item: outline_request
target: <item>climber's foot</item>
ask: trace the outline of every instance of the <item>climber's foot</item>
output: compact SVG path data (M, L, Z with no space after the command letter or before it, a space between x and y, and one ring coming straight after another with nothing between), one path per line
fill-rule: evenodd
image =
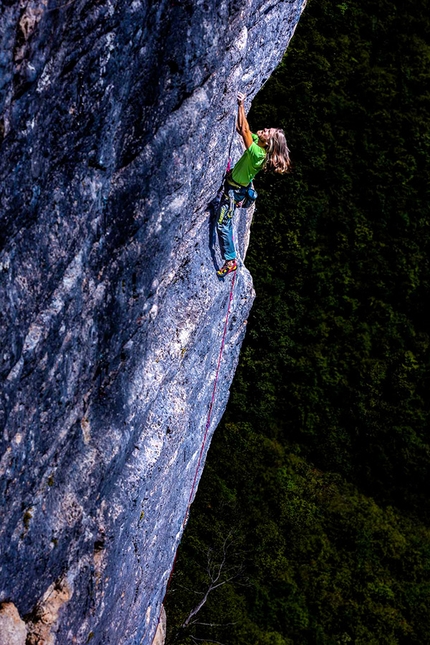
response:
M237 269L237 264L236 260L227 260L224 264L222 268L217 271L217 275L220 277L224 277L230 273L236 271Z

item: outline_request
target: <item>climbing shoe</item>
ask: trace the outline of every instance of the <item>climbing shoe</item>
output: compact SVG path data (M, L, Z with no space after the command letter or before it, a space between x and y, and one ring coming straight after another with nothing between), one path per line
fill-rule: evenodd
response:
M220 277L224 277L230 273L236 271L237 269L237 264L236 260L227 260L224 264L222 268L217 271L217 275Z

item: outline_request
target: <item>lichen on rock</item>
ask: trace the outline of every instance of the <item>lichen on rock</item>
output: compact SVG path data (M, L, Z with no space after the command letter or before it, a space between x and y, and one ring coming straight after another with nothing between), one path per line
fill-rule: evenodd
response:
M242 152L234 133L236 94L239 89L252 98L281 59L301 13L304 1L224 0L220 2L116 0L30 0L17 3L5 0L1 6L0 165L0 264L1 332L0 481L4 504L1 525L0 601L12 601L34 631L49 588L60 603L51 608L50 635L59 643L130 644L150 645L154 636L165 589L182 531L205 429L229 301L229 278L219 282L215 272L221 261L213 230L210 205L220 186L230 152L235 161ZM212 435L225 408L253 296L251 277L243 264L251 216L243 211L236 221L236 238L241 260L235 286L204 458Z

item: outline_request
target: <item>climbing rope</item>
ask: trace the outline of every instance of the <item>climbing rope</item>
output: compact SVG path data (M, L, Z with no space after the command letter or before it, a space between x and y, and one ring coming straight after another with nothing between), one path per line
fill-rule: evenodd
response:
M235 118L233 125L233 135L230 139L230 141L228 153L228 161L224 177L229 173L232 167L232 158L231 154L234 140L234 138L236 131L236 120Z
M221 362L224 349L226 336L234 290L236 278L236 272L234 272L231 283L227 311L224 326L221 345L217 365L211 399L208 411L207 419L202 443L192 485L182 525L182 533L188 521L191 506L198 478L198 476L211 422L213 408L215 401L217 387ZM168 592L175 569L177 557L177 549L176 551L172 567L166 587L166 594ZM231 169L232 162L231 153L234 136L231 139L228 154L228 161L225 176ZM236 121L234 124L234 132L236 128Z
M224 327L221 345L213 388L211 401L209 407L205 430L202 444L194 478L191 490L186 512L182 526L184 529L188 520L189 512L193 497L202 458L211 421L213 407L214 405L218 380L222 356L225 344L225 342L233 295L236 276L236 272L234 272L231 284L227 312Z
M199 472L211 422L213 409L215 401L221 362L224 349L233 296L236 277L236 272L234 272L231 284L229 296L228 305L224 326L221 345L217 365L211 399L206 422L205 430L191 489L182 525L182 531L184 530L189 518L190 508L192 503ZM166 588L166 594L169 589L175 568L177 556L177 551L176 551L171 571Z

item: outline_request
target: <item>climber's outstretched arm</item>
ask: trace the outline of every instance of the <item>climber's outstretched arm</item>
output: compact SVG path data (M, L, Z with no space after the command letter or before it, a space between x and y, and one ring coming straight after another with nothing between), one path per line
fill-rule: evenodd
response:
M244 104L245 96L244 94L239 93L237 97L238 105L238 112L236 130L242 137L244 141L246 149L250 147L253 142L251 131L245 114Z

